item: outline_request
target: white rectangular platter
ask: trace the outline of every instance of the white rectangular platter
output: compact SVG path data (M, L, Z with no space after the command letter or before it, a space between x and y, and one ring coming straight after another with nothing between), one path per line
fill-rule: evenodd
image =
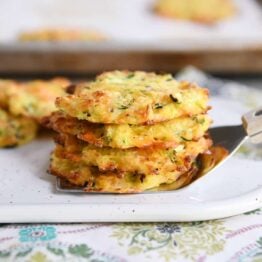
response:
M192 184L180 190L170 192L121 195L105 194L69 194L57 192L55 188L55 178L47 174L49 155L54 146L51 140L41 139L16 149L0 149L0 223L53 222L87 222L136 221L191 221L213 219L239 214L262 206L262 161L239 155L231 158L223 165L212 173L198 180ZM213 108L211 115L217 125L228 124L226 125L239 124L241 115L246 111L245 107L236 101L228 100L221 98L214 98L212 102Z

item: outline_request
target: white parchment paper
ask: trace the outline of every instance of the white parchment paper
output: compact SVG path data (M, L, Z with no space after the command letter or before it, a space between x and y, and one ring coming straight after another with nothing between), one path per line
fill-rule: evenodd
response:
M221 48L239 48L253 46L262 46L262 6L257 0L235 0L235 4L237 8L237 12L235 16L225 21L212 25L205 25L189 22L167 19L156 15L151 11L155 0L134 0L130 1L118 0L26 0L1 0L0 5L0 42L6 43L15 41L19 32L33 29L49 27L76 28L89 28L97 30L106 34L110 40L108 43L109 46L115 43L139 47L153 47L157 49L192 49L200 47L204 49Z

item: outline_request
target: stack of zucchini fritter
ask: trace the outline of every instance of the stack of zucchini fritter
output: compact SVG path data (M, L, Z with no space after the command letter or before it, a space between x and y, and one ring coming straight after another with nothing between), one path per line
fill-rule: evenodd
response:
M178 188L190 182L196 174L198 169L197 160L198 156L208 150L212 143L206 134L212 120L205 114L210 109L207 105L208 99L208 91L193 84L174 80L171 75L159 75L152 73L120 71L115 71L99 75L94 81L82 86L72 95L57 98L56 103L59 110L46 120L46 125L59 133L56 138L56 147L51 157L50 172L54 175L64 178L72 184L84 187L86 191L121 193L133 193L155 188L164 184L173 184L173 188Z

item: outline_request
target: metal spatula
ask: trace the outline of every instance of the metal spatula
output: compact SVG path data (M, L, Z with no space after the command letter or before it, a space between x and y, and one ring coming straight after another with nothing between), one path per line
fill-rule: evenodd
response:
M257 144L262 142L262 107L255 110L251 111L246 114L242 116L242 125L230 126L223 126L212 128L209 131L215 145L220 145L227 149L229 153L229 156L233 154L243 143L246 139L250 139L252 143Z
M209 173L214 170L232 156L237 149L249 138L251 142L255 144L262 143L262 107L255 110L251 111L246 114L242 116L242 125L228 126L223 126L211 128L209 132L215 146L219 145L227 149L228 153L227 157L224 158L221 162L208 172ZM76 193L85 193L81 187L77 187L73 186L64 180L57 177L56 189L61 192Z

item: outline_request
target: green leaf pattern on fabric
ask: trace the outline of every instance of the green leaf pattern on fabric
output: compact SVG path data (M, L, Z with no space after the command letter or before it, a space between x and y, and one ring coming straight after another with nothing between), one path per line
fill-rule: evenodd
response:
M178 256L182 256L187 259L195 260L203 250L207 255L212 255L223 250L225 242L223 238L228 231L223 225L222 221L211 221L207 222L180 223L148 224L123 224L114 226L112 237L117 238L119 245L128 246L128 255L135 255L141 253L149 253L152 251L159 250L159 256L167 261Z

